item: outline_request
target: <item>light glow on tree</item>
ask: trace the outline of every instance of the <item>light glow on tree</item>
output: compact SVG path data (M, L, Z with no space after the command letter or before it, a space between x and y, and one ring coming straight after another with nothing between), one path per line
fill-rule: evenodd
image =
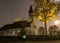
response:
M59 20L55 20L55 25L58 25L60 22Z

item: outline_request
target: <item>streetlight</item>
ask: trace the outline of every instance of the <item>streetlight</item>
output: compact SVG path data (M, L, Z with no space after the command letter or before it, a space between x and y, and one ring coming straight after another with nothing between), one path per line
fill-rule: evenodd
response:
M55 22L55 25L58 25L60 22L59 20L55 20L54 24Z

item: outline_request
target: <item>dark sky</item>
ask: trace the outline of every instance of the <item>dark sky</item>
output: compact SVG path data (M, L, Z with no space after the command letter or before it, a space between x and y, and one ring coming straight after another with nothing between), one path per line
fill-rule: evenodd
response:
M27 17L27 13L28 15L29 8L32 3L32 0L0 0L0 27L6 24L11 23L14 18L18 18L19 17L23 19L26 19Z

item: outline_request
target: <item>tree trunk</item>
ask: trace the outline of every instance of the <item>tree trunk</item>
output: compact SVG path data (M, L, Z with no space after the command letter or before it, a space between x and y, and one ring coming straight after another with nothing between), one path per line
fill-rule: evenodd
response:
M46 18L45 19L45 26L46 36L47 34L47 29Z

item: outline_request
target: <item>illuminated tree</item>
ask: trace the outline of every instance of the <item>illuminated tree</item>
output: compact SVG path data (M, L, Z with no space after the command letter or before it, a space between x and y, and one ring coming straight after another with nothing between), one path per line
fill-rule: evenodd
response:
M35 15L40 21L45 23L46 34L47 36L47 24L46 23L50 20L57 18L56 17L57 5L55 3L51 3L50 0L34 0L35 2L35 7L34 11Z

